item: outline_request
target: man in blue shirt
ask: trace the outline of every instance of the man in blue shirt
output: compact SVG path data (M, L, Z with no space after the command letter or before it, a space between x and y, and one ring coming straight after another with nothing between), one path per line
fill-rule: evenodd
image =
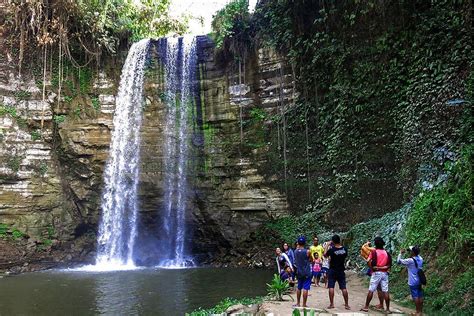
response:
M299 307L300 305L301 292L303 292L303 307L307 307L307 302L308 292L310 288L312 276L310 251L305 248L306 238L302 236L298 238L296 251L295 249L294 253L295 259L296 273L298 281L297 290L297 302L296 306Z
M408 271L408 283L411 293L412 299L414 300L416 307L416 315L422 315L423 303L423 291L421 283L418 274L418 270L422 268L423 262L423 258L419 254L420 250L418 246L409 246L410 258L402 259L402 256L405 251L403 248L400 252L397 259L397 263L406 266Z

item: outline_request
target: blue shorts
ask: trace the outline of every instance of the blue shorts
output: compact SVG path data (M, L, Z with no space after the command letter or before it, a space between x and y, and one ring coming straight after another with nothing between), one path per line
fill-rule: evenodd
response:
M334 288L337 280L337 282L341 290L346 289L346 281L345 272L343 271L337 271L330 269L328 272L328 288Z
M307 277L305 278L298 278L298 284L297 286L298 290L302 290L302 289L306 290L310 290L311 282L312 277Z
M414 299L419 298L423 298L423 290L420 284L415 286L409 286L412 298Z
M324 267L322 267L321 271L324 275L325 274L328 272L328 268Z
M321 277L322 273L323 272L315 272L313 271L312 273L313 277Z

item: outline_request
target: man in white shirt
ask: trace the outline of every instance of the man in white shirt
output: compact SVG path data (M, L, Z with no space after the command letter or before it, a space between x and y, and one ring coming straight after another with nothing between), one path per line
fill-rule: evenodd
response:
M418 270L422 268L423 262L423 258L419 254L420 250L418 246L410 246L409 249L410 253L410 257L406 259L403 259L402 256L405 251L403 248L400 252L397 259L397 263L406 266L408 271L408 283L411 293L412 299L414 300L416 307L416 315L422 315L423 303L423 291L421 282L418 274Z

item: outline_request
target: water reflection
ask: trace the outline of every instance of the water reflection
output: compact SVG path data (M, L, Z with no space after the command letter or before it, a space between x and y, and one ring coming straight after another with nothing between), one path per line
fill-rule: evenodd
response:
M95 296L96 298L96 312L103 315L136 315L140 314L140 305L141 295L139 279L129 277L126 272L116 272L114 273L106 273L98 274L96 280Z
M270 280L272 271L258 270L231 269L195 268L193 269L148 269L129 271L106 272L50 271L39 273L33 273L12 277L7 277L0 280L0 315L182 315L199 307L209 308L226 297L251 297L259 295L265 295L266 289L265 283Z

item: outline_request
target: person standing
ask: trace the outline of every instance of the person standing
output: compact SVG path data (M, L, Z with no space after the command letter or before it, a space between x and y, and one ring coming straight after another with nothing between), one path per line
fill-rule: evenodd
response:
M290 260L286 254L282 252L280 248L276 248L276 260L278 272L279 275L285 268L285 266L289 266L291 270L293 270L293 266Z
M310 290L312 275L311 262L311 258L310 251L305 248L306 238L302 236L298 238L297 247L294 253L295 255L295 263L298 282L297 289L297 302L296 306L299 307L300 305L301 294L303 293L303 307L308 307L307 304L308 291Z
M325 288L328 288L328 278L327 274L329 270L329 258L328 258L323 255L322 260L322 268L321 273L322 271L322 277L324 280L324 284ZM323 245L323 248L326 249L327 245L328 247L329 242L325 242Z
M408 273L408 283L413 301L415 302L416 310L416 315L418 316L422 315L423 307L423 299L424 295L420 278L418 273L419 269L422 269L423 262L423 258L419 255L420 251L418 246L409 246L410 258L404 259L403 260L402 255L406 252L403 248L400 252L397 259L397 263L407 267Z
M334 289L336 280L343 294L345 305L346 310L351 310L348 301L348 292L346 286L345 265L345 261L347 257L348 253L347 249L341 244L340 235L334 235L331 240L331 242L327 244L324 254L324 256L330 258L330 265L328 273L328 282L330 305L329 304L328 309L334 308Z
M313 240L313 244L310 248L310 252L312 257L313 262L315 258L314 254L317 253L318 253L319 258L322 258L324 253L324 248L319 244L319 240L317 236L315 236Z
M322 272L321 271L322 261L319 257L318 253L317 252L313 254L314 259L313 264L313 279L315 280L315 284L318 288L320 285L320 280Z
M293 266L292 274L291 278L294 282L295 280L295 261L294 252L292 248L291 247L290 248L288 243L284 243L283 246L283 250L284 252L288 257L290 261Z
M283 249L284 253L288 256L289 259L293 266L294 264L294 250L289 247L288 243L284 243L283 245Z
M367 262L369 267L372 271L370 282L369 289L366 300L365 306L360 311L368 312L369 308L369 304L373 297L373 293L378 290L379 286L382 291L386 306L386 312L390 314L390 308L389 283L388 272L391 266L391 259L390 255L384 248L385 243L381 237L376 237L374 240L375 248L370 253L368 257Z
M361 252L360 252L362 257L367 263L368 265L370 253L376 248L372 247L371 248L371 243L372 242L368 241L361 247ZM377 295L380 303L375 306L376 309L384 309L384 295L381 288L380 283L377 289ZM372 274L372 269L369 267L367 271L367 274L370 278Z

